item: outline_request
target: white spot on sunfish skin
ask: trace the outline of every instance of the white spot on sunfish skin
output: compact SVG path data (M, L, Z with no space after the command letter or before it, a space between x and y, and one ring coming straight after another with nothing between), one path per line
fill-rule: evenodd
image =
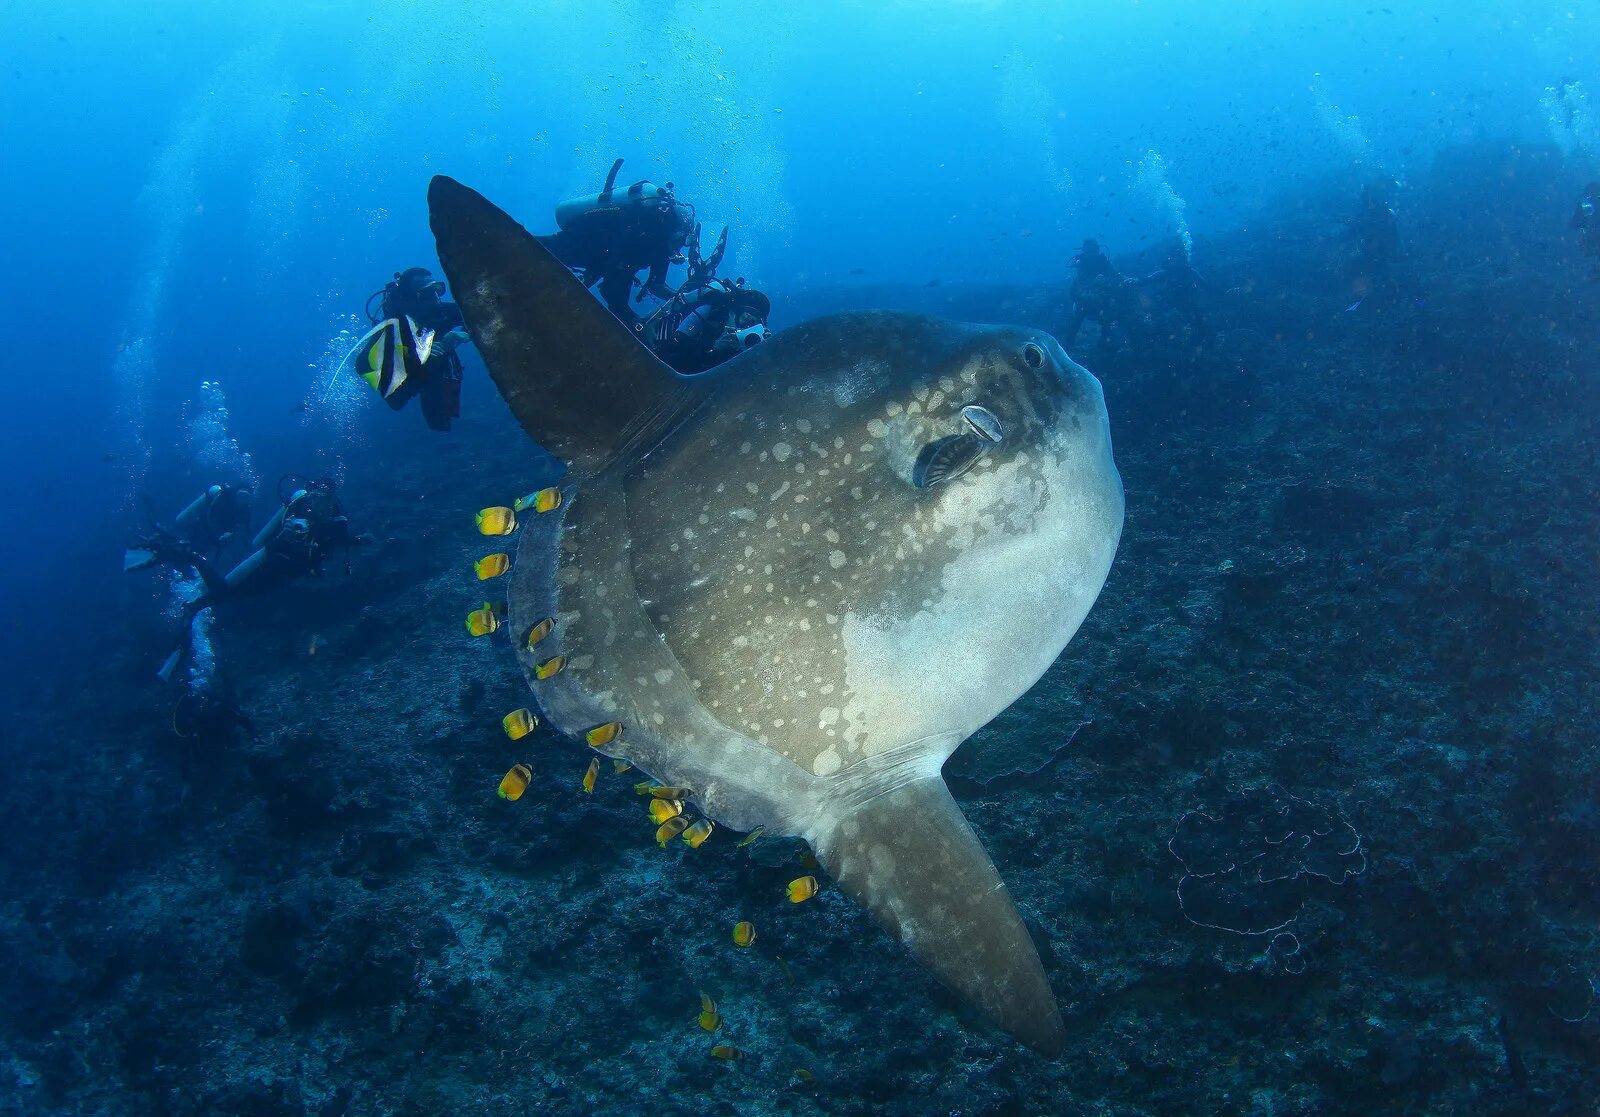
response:
M868 421L866 427L868 434L875 438L883 438L887 431L887 426L882 420L875 418ZM869 448L863 445L864 450Z
M818 776L828 776L838 771L842 766L842 759L836 751L830 747L817 755L812 765L813 773Z
M674 675L673 671L669 669L661 669L654 672L654 677L657 684L664 685L670 682Z
M843 551L839 550L832 550L829 555L830 568L838 569L845 565L847 558Z
M775 460L781 463L787 461L793 451L791 445L785 442L778 442L772 448L772 455Z

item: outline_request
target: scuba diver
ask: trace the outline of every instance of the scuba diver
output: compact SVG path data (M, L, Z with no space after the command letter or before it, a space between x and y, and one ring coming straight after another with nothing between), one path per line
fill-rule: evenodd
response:
M681 374L701 373L762 342L767 336L767 319L770 314L770 300L762 293L746 287L742 278L731 281L716 279L691 291L686 286L645 322L643 337L649 347L666 363Z
M1578 230L1581 254L1594 261L1591 278L1600 282L1600 182L1590 182L1586 187L1570 221L1570 227Z
M1075 272L1071 287L1073 314L1066 333L1065 345L1072 346L1084 322L1092 319L1100 328L1102 340L1109 341L1112 329L1123 330L1122 320L1130 311L1127 288L1133 282L1120 273L1095 239L1084 240L1080 250L1072 259Z
M349 573L349 549L356 541L349 531L349 522L331 479L311 482L290 474L279 483L280 508L254 538L252 552L225 574L175 538L149 540L143 545L155 556L149 566L158 562L180 571L193 569L203 584L202 592L183 607L178 645L158 672L167 681L190 652L194 618L216 602L266 592L303 576L320 576L329 555L342 548L346 572Z
M1347 309L1353 311L1374 291L1392 289L1394 285L1392 270L1399 248L1398 222L1392 199L1395 184L1392 179L1381 178L1370 181L1363 187L1360 204L1354 217L1346 223L1346 237L1349 250L1350 275L1356 299Z
M1213 288L1193 268L1187 251L1181 242L1174 242L1169 248L1162 266L1154 272L1135 281L1135 286L1149 289L1182 320L1196 344L1203 347L1209 345L1215 336L1204 311L1202 294Z
M420 396L423 416L430 429L447 432L460 413L460 396L463 368L457 349L469 340L458 305L444 299L445 283L434 280L430 269L415 266L394 274L393 280L367 298L366 314L375 327L359 343L348 359L394 410L402 409L412 398ZM376 312L372 304L381 298Z
M197 496L176 515L170 530L161 526L147 498L145 504L148 525L147 539L179 543L190 550L209 555L215 562L224 547L239 535L247 526L250 501L254 494L250 485L228 481L211 485ZM125 568L139 569L154 562L156 556L141 543L125 552Z
M660 187L642 180L620 190L614 186L623 161L616 159L600 193L560 203L556 209L557 233L536 238L559 260L577 273L586 287L596 288L611 313L636 333L643 332L643 323L628 303L640 271L648 271L636 301L650 294L665 302L677 293L665 282L671 264L686 262L682 253L695 227L694 207L676 199L672 182Z
M730 281L713 275L725 252L728 232L725 227L710 257L702 257L700 250L700 229L697 225L687 245L689 277L679 290L642 324L641 338L658 357L682 375L701 373L766 340L771 306L767 295L747 287L742 277Z

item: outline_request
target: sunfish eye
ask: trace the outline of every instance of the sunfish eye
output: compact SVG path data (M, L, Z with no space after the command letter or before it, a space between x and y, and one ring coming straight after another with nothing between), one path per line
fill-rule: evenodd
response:
M965 432L934 440L923 447L913 467L912 482L919 488L927 489L957 478L978 462L987 451L1002 440L1003 432L1000 423L993 413L978 405L967 405L959 412Z
M1045 363L1045 353L1042 347L1033 342L1028 342L1023 347L1022 352L1025 363L1030 367L1036 369L1042 368Z

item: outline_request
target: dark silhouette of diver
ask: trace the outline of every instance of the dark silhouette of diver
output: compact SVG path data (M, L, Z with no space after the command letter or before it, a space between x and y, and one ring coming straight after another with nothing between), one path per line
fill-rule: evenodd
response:
M446 285L425 268L414 267L395 273L393 280L367 298L367 316L374 323L405 317L413 321L419 331L431 331L434 335L430 354L421 367L421 375L410 377L384 397L391 408L401 410L411 399L420 396L423 416L430 429L448 432L452 421L460 415L460 395L464 367L456 350L469 340L458 305L443 298ZM372 303L382 297L375 313Z
M183 607L178 644L161 668L159 676L168 681L191 652L194 617L217 602L267 592L304 576L321 576L327 558L335 551L342 549L347 573L349 568L349 548L354 542L347 517L330 480L303 483L291 476L292 487L278 511L256 535L251 553L224 575L215 565L174 539L150 544L157 560L178 570L193 569L204 587L200 595Z
M197 550L219 554L222 548L248 526L249 504L254 492L248 485L231 482L223 482L211 486L176 515L174 523L182 538Z
M741 278L732 282L720 279L686 294L680 292L647 321L644 333L647 344L666 363L682 374L701 373L762 342L766 337L770 302L765 294L745 287Z
M677 293L665 282L671 264L686 262L682 252L695 226L694 208L676 198L672 182L660 187L642 180L620 190L614 185L623 160L619 158L612 166L601 193L561 203L555 211L559 232L537 238L552 254L577 273L586 287L598 287L601 298L614 315L638 333L644 328L629 302L639 271L648 271L637 299L650 295L668 301Z
M715 278L715 270L725 253L727 236L725 227L710 258L701 257L698 225L688 244L689 277L679 290L644 322L641 337L657 356L680 373L693 374L705 371L765 341L771 306L767 295L747 287L742 277L731 280Z
M1084 321L1095 321L1100 328L1102 340L1109 341L1114 329L1125 333L1124 320L1132 314L1131 301L1128 296L1129 279L1121 274L1094 239L1086 239L1072 261L1075 271L1071 287L1073 314L1066 333L1065 346L1073 346Z
M1394 184L1392 180L1378 179L1365 184L1356 214L1346 223L1345 235L1349 253L1349 270L1355 301L1348 309L1354 310L1371 294L1377 291L1392 291L1395 286L1393 270L1399 251L1398 219L1391 199Z
M1590 182L1586 186L1569 223L1570 227L1578 231L1581 254L1592 261L1591 279L1600 280L1600 182Z
M1207 346L1214 340L1215 335L1205 312L1203 295L1214 288L1193 268L1184 245L1179 241L1170 247L1160 268L1136 281L1136 287L1150 290L1155 299L1175 313L1187 328L1196 345Z

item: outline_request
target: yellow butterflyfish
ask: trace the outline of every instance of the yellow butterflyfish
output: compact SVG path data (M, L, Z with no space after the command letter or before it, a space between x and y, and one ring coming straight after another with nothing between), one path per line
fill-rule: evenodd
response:
M584 736L587 744L592 747L599 748L609 744L614 741L621 732L623 727L621 723L613 721L595 727L587 731Z
M500 616L493 610L489 608L480 608L469 613L465 621L468 632L474 637L479 637L493 633L501 626Z
M514 741L522 739L534 730L539 723L539 719L527 708L519 708L506 715L502 720L502 726L508 737Z
M537 665L534 672L536 679L545 680L560 672L564 666L566 661L565 656L558 655Z
M713 1033L721 1027L723 1021L714 1001L706 994L702 992L700 996L701 1008L698 1018L699 1026L708 1033Z
M705 817L697 820L688 827L682 835L682 839L693 848L697 848L705 842L715 828L713 822Z
M737 1061L743 1057L742 1052L736 1047L729 1045L717 1045L710 1049L710 1056L727 1061Z
M648 812L653 822L662 823L680 814L682 809L681 802L674 800L668 800L652 799L648 805Z
M582 790L586 793L592 793L596 784L599 772L599 766L598 759L591 760L582 780Z
M748 846L760 838L764 831L764 826L758 826L737 843L735 848L742 848Z
M686 799L692 797L693 793L689 788L653 785L648 782L643 782L635 785L635 792L640 795L646 795L662 799Z
M801 1083L808 1084L814 1082L815 1078L814 1074L804 1067L794 1068L793 1077Z
M478 531L485 536L504 536L513 533L517 526L516 515L512 508L503 506L492 506L480 510L476 515L475 520Z
M526 649L530 651L540 642L551 634L554 624L552 619L546 618L533 625L529 630L523 642Z
M482 557L474 563L474 570L479 580L488 580L503 575L510 569L511 563L509 555L505 553L495 553Z
M818 892L818 882L814 876L805 876L792 881L788 884L786 889L789 901L796 904L806 901L813 897Z
M629 771L632 767L631 763L620 759L613 759L613 766L614 773L619 775Z
M753 924L749 921L739 921L733 929L732 936L734 944L742 948L747 948L752 945L756 937L756 932Z
M688 826L688 820L680 814L663 821L655 832L655 837L660 847L665 848L668 843L679 835Z
M499 785L498 793L501 798L513 801L520 799L531 783L531 770L526 764L517 764L506 773Z
M559 488L553 487L548 487L518 498L514 503L515 511L524 511L531 508L537 513L546 513L560 507L562 498Z

